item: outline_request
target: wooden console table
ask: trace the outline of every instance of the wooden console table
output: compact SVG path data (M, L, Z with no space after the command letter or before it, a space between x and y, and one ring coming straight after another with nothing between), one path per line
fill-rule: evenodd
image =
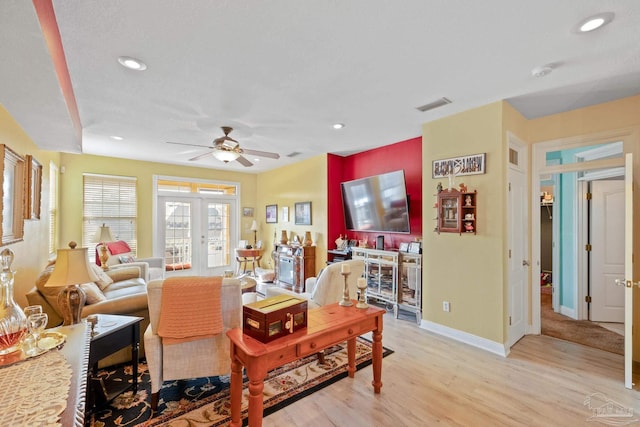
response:
M358 309L354 306L344 307L336 303L308 311L308 328L265 344L243 334L240 327L226 332L231 342L230 354L232 363L231 382L231 427L242 427L241 413L242 395L242 366L246 368L249 384L248 418L250 427L258 427L262 426L264 378L269 371L283 365L314 353L341 342L347 341L348 359L348 376L353 378L356 370L355 361L356 337L369 332L373 332L372 358L374 393L380 393L381 386L383 314L386 310L376 307L370 307L366 309Z

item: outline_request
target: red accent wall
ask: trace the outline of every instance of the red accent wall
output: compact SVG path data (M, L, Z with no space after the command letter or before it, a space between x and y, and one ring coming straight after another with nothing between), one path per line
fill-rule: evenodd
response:
M400 243L412 241L417 237L422 239L422 137L418 137L408 140L360 153L345 157L333 155L328 155L328 233L327 240L329 249L335 248L334 241L341 235L347 235L349 239L356 239L361 240L368 238L370 246L375 247L376 236L383 235L385 242L385 249L397 249ZM404 170L407 192L409 198L410 234L396 233L365 232L347 231L345 225L340 183L343 182L394 171Z

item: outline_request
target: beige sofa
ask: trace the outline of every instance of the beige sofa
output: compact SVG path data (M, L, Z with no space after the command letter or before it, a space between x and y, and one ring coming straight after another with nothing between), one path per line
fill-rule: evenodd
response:
M144 317L145 321L141 328L142 332L148 323L148 313L146 293L146 282L144 278L147 273L145 263L135 263L113 268L103 273L97 268L101 272L102 280L95 286L82 286L87 294L87 302L83 308L82 313L83 318L91 314L117 314ZM44 287L55 266L53 264L46 267L36 281L36 285L25 295L30 305L42 305L43 311L47 313L49 317L48 328L60 325L63 319L56 299L61 288ZM108 283L110 279L113 283Z
M162 279L165 277L165 260L161 257L135 258L132 253L130 248L126 242L122 241L115 241L106 244L108 257L106 264L109 268L116 268L125 265L129 265L143 262L147 264L146 274L142 277L148 282L151 280ZM96 263L100 265L99 257L103 244L101 243L96 246Z

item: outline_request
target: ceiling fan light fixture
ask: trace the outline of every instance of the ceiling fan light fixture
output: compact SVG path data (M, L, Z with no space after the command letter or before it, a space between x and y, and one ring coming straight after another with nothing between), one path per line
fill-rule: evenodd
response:
M225 163L236 160L240 155L238 152L225 150L221 149L217 149L212 151L212 155L217 159Z

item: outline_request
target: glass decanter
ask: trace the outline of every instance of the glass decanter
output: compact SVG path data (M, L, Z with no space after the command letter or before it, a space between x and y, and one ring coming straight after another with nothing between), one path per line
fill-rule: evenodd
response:
M13 296L14 274L11 270L11 265L15 256L10 249L4 249L0 254L0 265L2 269L0 275L0 356L8 354L19 350L21 341L27 330L27 320L25 314L17 303L15 303Z

